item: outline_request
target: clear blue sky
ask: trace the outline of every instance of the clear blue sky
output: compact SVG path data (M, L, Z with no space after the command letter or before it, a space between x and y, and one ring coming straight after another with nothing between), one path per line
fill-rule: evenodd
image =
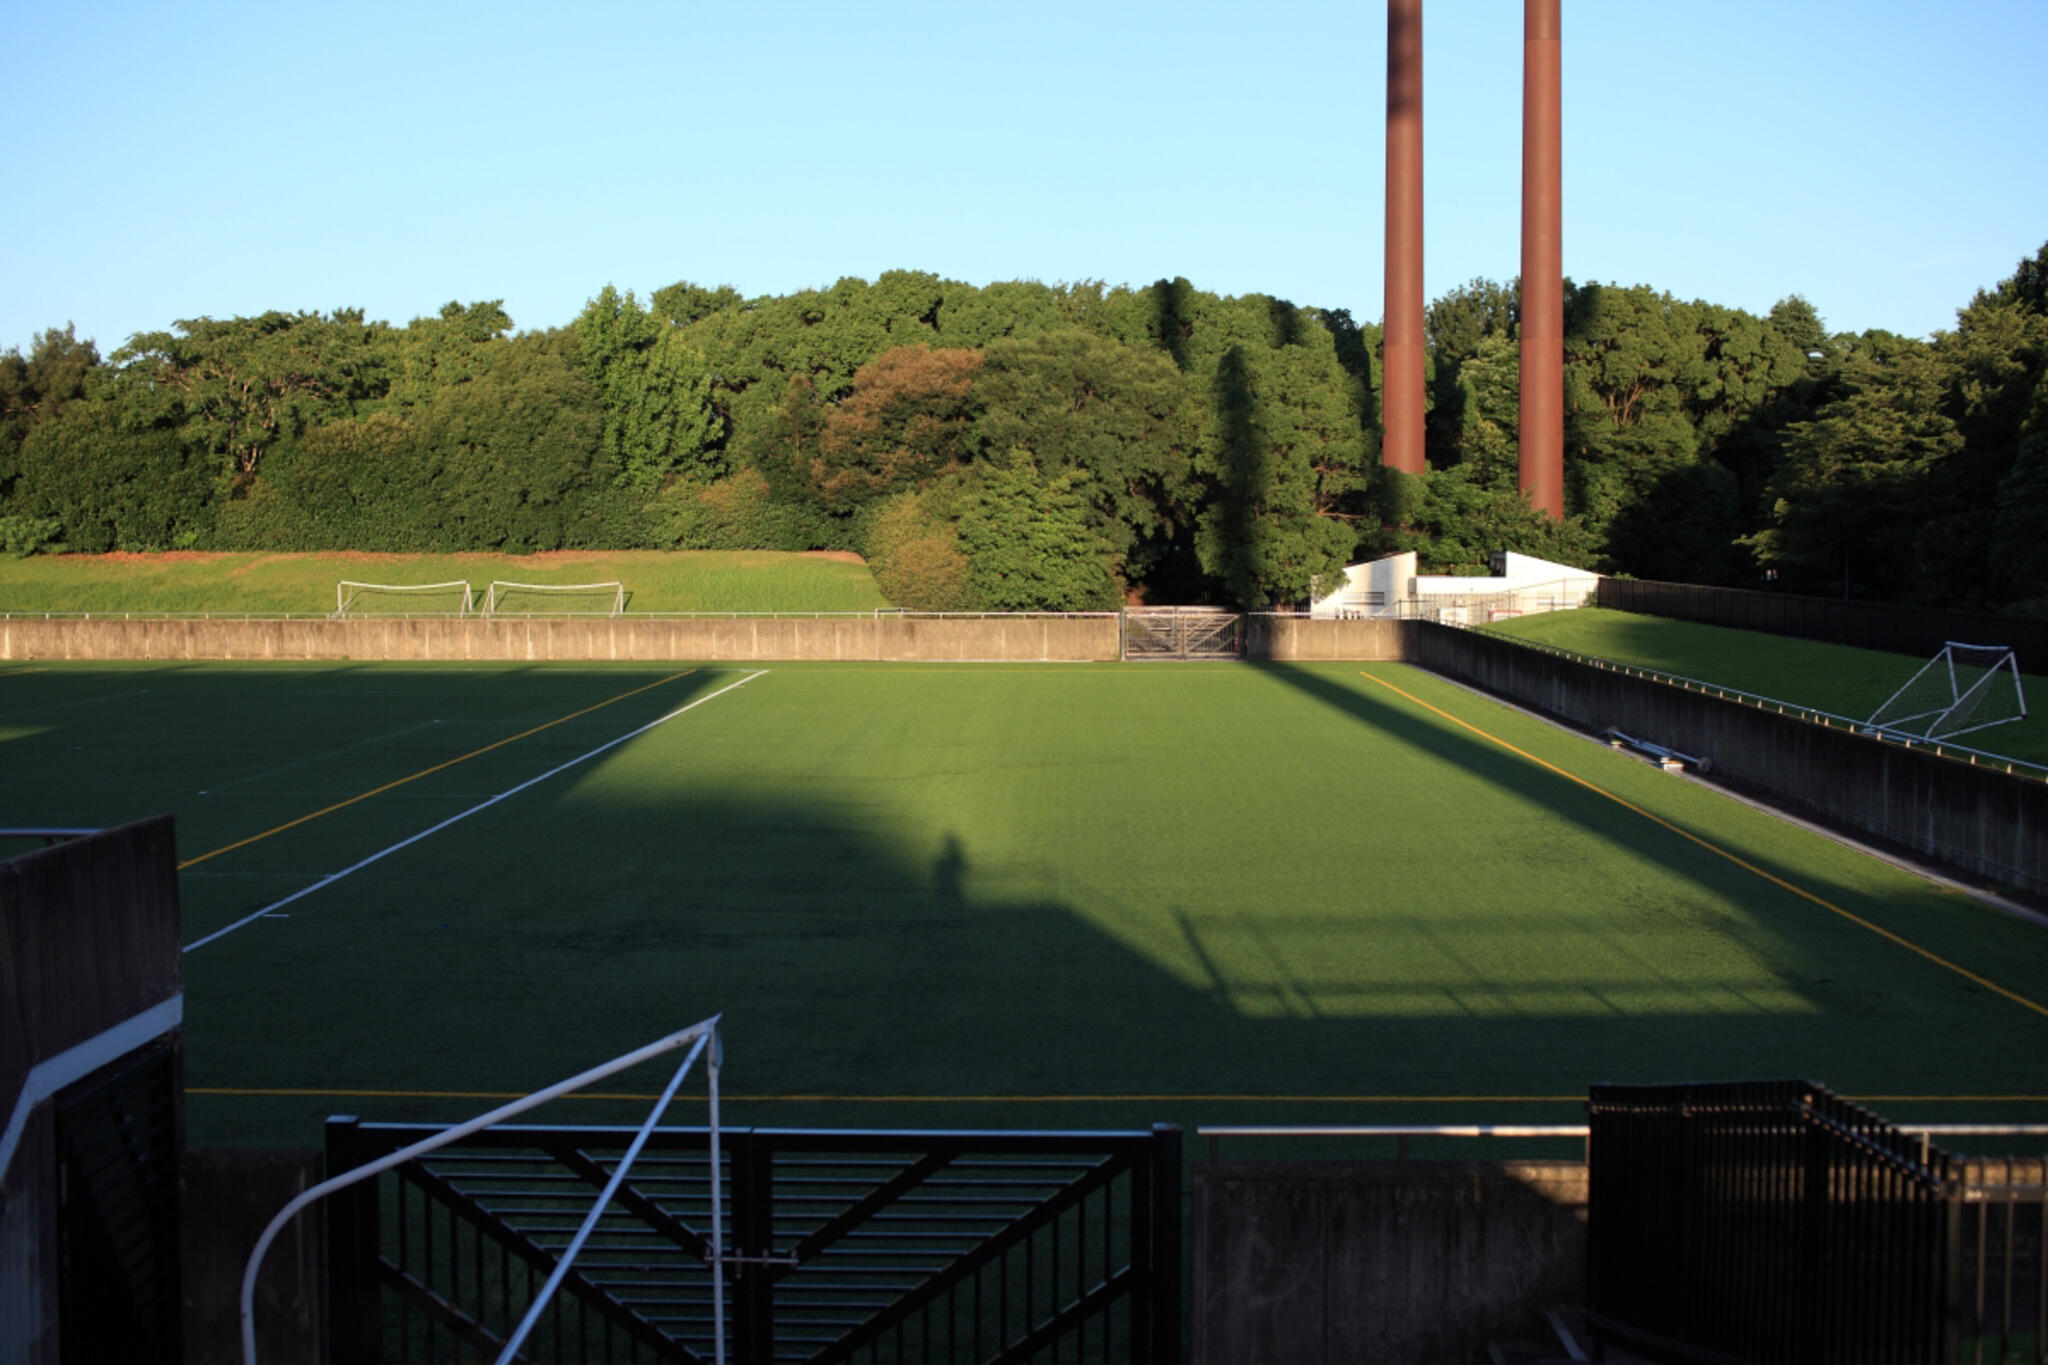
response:
M789 0L647 3L103 3L5 0L0 109L9 144L0 237L0 349L70 320L103 349L185 317L354 306L399 323L453 300L502 299L521 328L565 324L606 282L645 293L680 279L777 294L901 266L980 283L1021 278L1141 284L1177 273L1216 293L1263 292L1376 320L1381 311L1385 7L1371 2L930 4ZM1806 294L1832 328L1929 334L2048 239L2048 4L2041 0L1750 0L1710 5L1654 0L1564 0L1565 271L1761 311L1789 292ZM1510 0L1425 2L1426 261L1430 297L1472 277L1517 273L1521 6Z

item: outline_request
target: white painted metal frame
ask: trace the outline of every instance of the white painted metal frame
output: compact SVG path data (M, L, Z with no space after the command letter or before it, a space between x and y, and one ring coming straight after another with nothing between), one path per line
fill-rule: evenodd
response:
M284 1206L260 1235L247 1263L240 1290L239 1314L244 1365L257 1365L253 1309L255 1288L262 1261L278 1233L301 1211L320 1199L548 1102L686 1045L691 1049L593 1210L500 1359L510 1358L616 1189L626 1170L692 1064L701 1055L706 1055L709 1103L711 1233L715 1361L720 1365L726 1360L718 1076L722 1065L721 1015L715 1015L647 1045L307 1189Z
M2015 653L2010 646L1947 641L1939 652L1874 712L1866 724L1872 728L1932 739L1942 739L2026 717L2025 692L2018 673ZM2000 672L2009 673L2017 700L2018 715L1942 731L1943 722L1973 695L1993 687ZM1886 714L1932 671L1947 680L1947 700L1923 705L1923 709L1893 716ZM1959 650L1999 655L1989 666L1974 665L1982 668L1982 675L1965 689L1958 684L1955 654ZM1915 729L1907 726L1931 717L1931 721Z
M387 584L342 580L337 583L337 607L331 618L338 619L345 617L347 608L356 595L348 591L353 588L408 595L451 590L458 588L462 590L461 605L454 614L467 617L474 609L473 588L467 580L461 580L431 584Z
M615 617L623 614L625 595L622 581L612 581L584 584L537 584L498 580L493 580L488 587L481 614L487 617L496 614L502 594L500 590L516 590L563 594L590 593L609 591L613 594L613 603L608 615Z

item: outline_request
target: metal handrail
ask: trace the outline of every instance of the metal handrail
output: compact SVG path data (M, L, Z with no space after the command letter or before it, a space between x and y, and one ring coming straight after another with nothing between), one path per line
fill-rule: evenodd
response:
M707 1068L713 1105L711 1112L711 1163L712 1257L714 1291L719 1297L714 1326L719 1364L724 1363L723 1254L718 1158L717 1077L723 1062L719 1032L722 1015L715 1015L633 1051L310 1187L287 1203L263 1230L250 1254L241 1283L239 1310L243 1365L257 1365L254 1313L255 1286L263 1259L282 1228L303 1209L329 1195L509 1119L514 1116L688 1044L697 1044L670 1086L670 1095L692 1061L708 1047Z

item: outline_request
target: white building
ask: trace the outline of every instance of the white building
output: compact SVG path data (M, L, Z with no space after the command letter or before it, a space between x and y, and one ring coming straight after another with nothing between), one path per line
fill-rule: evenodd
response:
M1310 614L1315 617L1396 617L1430 619L1458 625L1479 624L1509 617L1581 606L1590 602L1601 576L1591 571L1508 551L1493 556L1493 575L1482 577L1417 574L1417 554L1408 551L1345 567L1342 587L1312 602Z

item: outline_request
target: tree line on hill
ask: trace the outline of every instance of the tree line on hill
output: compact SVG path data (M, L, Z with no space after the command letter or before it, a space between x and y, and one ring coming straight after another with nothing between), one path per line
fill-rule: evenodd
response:
M1431 570L1482 572L1490 551L1511 549L1642 577L2042 611L2048 576L2048 245L1928 342L1885 333L1833 334L1796 294L1762 317L1637 286L1568 285L1566 299L1566 506L1562 523L1534 514L1517 492L1517 286L1476 279L1430 305L1428 472L1406 477L1379 466L1380 327L1264 296L1218 297L1177 278L1138 288L1008 282L976 287L909 270L773 298L676 283L643 300L606 286L567 327L517 333L499 302L455 303L400 328L351 310L182 321L104 356L67 326L0 355L0 551L216 549L524 552L560 548L852 549L866 554L891 601L927 609L1091 609L1127 600L1299 604L1351 559L1414 548Z

